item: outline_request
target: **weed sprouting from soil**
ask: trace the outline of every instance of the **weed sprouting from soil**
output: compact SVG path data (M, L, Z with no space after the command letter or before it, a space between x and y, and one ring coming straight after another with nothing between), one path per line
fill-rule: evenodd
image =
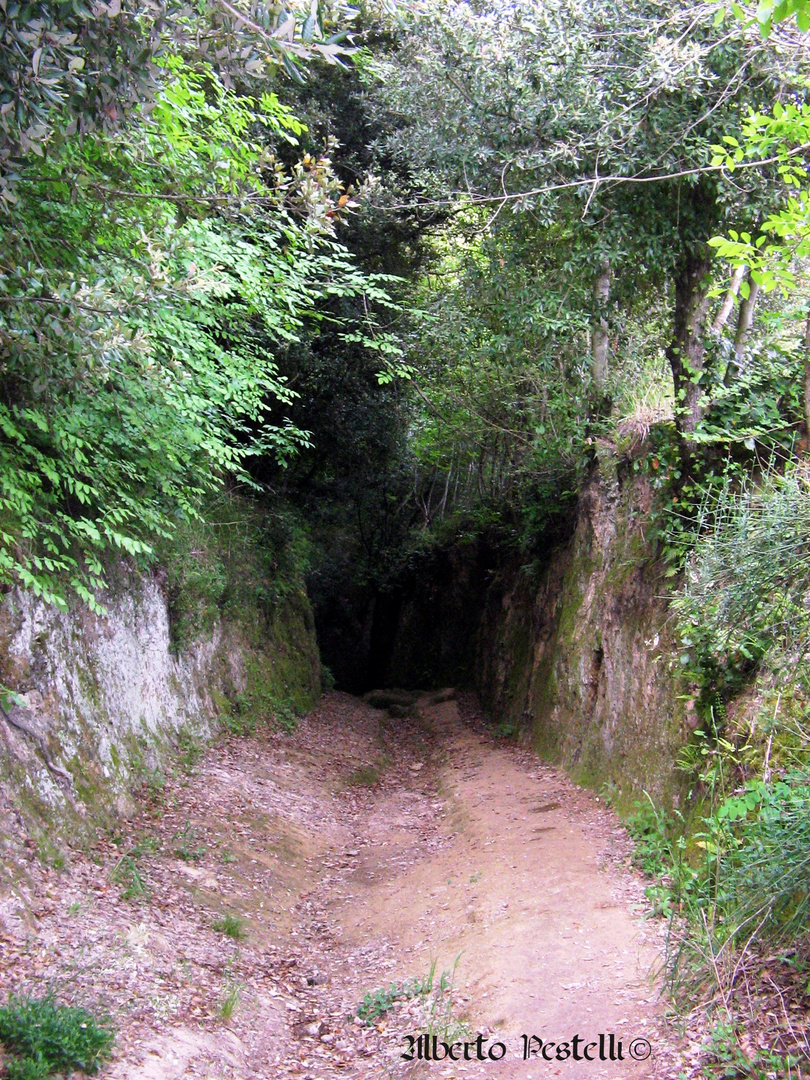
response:
M247 933L245 920L239 916L231 913L226 913L222 918L215 920L212 925L214 930L227 936L237 941L245 938Z
M180 840L178 846L174 849L174 853L179 857L185 861L198 861L203 858L206 852L205 846L199 845L195 846L195 842L197 838L195 828L187 821L185 827L182 832L176 833L174 839Z
M204 741L187 731L182 731L178 734L176 746L178 764L183 773L188 776L192 775L204 751Z
M435 960L425 977L402 982L393 982L375 991L366 994L357 1009L357 1016L370 1026L395 1007L398 1003L419 998L423 1016L424 1030L431 1036L436 1036L439 1040L451 1043L469 1036L468 1026L456 1016L453 996L455 973L458 962L457 958L451 971L444 970L437 980Z
M375 991L366 993L357 1010L358 1017L370 1025L388 1012L397 1002L408 1000L418 995L420 991L420 983L418 979L407 983L400 983L392 982L388 986L380 988Z
M241 994L241 986L235 982L231 982L228 987L220 1003L218 1011L220 1019L227 1023L231 1019L239 1003Z
M120 886L121 890L120 896L124 900L138 900L145 899L148 894L148 890L135 860L133 851L122 856L110 873L109 877L112 882Z
M422 994L425 1012L425 1029L430 1036L436 1036L440 1041L449 1043L468 1038L470 1034L468 1026L455 1014L455 1004L453 996L455 985L455 975L460 957L457 957L451 971L443 971L437 983L435 978L436 970L435 960L431 965L427 978L423 981Z

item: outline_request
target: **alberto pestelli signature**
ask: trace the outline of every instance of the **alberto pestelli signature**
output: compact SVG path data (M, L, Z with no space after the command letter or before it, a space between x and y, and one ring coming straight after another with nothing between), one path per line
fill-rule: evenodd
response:
M652 1050L650 1042L643 1038L623 1039L612 1033L599 1033L590 1037L575 1034L564 1040L544 1039L538 1036L523 1034L515 1053L524 1060L541 1059L549 1062L582 1061L618 1061L629 1060L644 1061L650 1057ZM408 1047L401 1057L405 1060L442 1061L446 1059L454 1061L498 1061L507 1055L507 1044L478 1035L475 1041L447 1043L439 1040L438 1036L422 1033L403 1037Z

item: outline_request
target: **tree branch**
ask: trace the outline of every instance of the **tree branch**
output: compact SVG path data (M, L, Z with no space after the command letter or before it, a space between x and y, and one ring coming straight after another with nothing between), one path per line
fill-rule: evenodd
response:
M468 192L453 191L448 198L431 200L415 204L419 207L449 207L459 196L466 196L474 206L521 200L558 191L584 188L601 184L619 185L624 184L654 184L688 177L725 172L727 166L720 164L696 167L650 176L637 175L633 176L611 175L588 177L545 185L524 191L497 195L472 195ZM786 157L793 157L806 153L810 148L810 143L805 143L792 149L783 155L776 155L746 163L740 163L735 166L735 172L749 170L783 162ZM413 203L381 205L372 203L375 209L403 210L413 208Z

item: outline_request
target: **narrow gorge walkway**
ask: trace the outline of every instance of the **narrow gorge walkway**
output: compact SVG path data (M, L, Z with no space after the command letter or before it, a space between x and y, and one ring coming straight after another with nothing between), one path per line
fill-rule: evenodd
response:
M285 1080L458 1077L662 1080L677 1073L651 977L660 948L660 927L642 919L643 887L629 867L629 842L613 814L559 773L525 752L492 739L470 699L421 700L417 717L395 719L345 694L334 693L293 733L231 738L201 755L153 795L154 808L127 822L125 831L60 872L31 865L33 914L2 903L0 993L52 989L60 999L98 1002L110 1011L118 1027L116 1058L103 1074L114 1080ZM417 1060L433 1052L432 1035L452 1045L459 1060ZM414 1040L414 1061L404 1061L408 1035ZM361 1022L356 1009L367 998L368 1022Z

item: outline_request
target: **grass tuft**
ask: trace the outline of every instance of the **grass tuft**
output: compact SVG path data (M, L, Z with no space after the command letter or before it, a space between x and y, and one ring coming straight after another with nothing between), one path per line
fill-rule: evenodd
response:
M381 766L377 764L368 764L359 766L352 771L346 778L346 785L360 787L374 787L381 781Z
M110 880L121 888L121 899L126 900L144 900L148 894L148 890L134 857L135 852L131 853L123 855L110 873Z
M238 983L232 982L228 988L220 1003L218 1012L220 1017L224 1022L228 1022L232 1017L240 1001L241 989Z
M178 840L178 846L174 848L174 854L185 861L199 861L206 855L206 849L204 845L197 844L197 831L187 820L184 830L175 834L173 839Z
M227 913L221 918L217 920L212 924L214 930L225 935L230 937L235 940L241 940L245 938L247 933L245 920L239 916L235 915L231 913Z

